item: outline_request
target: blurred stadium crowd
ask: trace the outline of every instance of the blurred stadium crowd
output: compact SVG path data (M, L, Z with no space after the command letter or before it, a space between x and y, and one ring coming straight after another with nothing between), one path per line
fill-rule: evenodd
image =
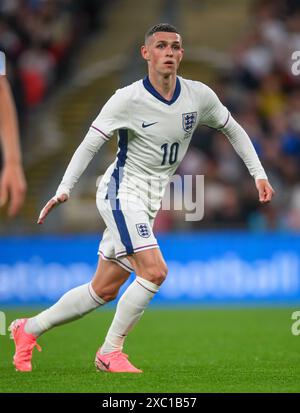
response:
M218 132L201 127L193 137L191 150L179 168L180 174L190 174L203 173L205 177L205 220L190 223L190 228L247 228L254 231L275 230L300 230L300 75L296 76L291 72L293 51L300 50L300 2L291 0L260 0L253 3L249 27L244 37L237 41L231 51L233 65L230 70L219 73L218 80L211 86L236 119L247 131L258 153L276 193L271 204L260 206L257 201L257 191L245 167L236 156L226 138ZM176 211L171 218L165 212L161 216L161 227L180 227L182 222L176 218Z
M193 222L183 222L183 211L159 211L155 228L161 232L173 230L238 228L256 231L273 230L300 230L300 76L292 75L292 53L300 48L300 0L258 0L253 2L249 14L249 27L230 49L232 64L230 69L220 70L211 86L236 119L245 128L256 148L276 193L271 205L259 205L257 192L252 179L224 136L216 131L202 127L196 131L189 151L176 173L183 175L203 174L205 178L205 220ZM51 89L67 77L70 59L78 46L93 30L101 28L102 11L106 2L102 0L0 0L0 49L7 53L8 73L13 89L22 127L27 111L33 109L45 100Z
M43 102L49 94L68 74L70 58L76 49L92 31L102 27L101 20L102 10L105 5L105 0L0 0L0 49L6 53L7 73L12 87L22 127L28 111L33 109Z

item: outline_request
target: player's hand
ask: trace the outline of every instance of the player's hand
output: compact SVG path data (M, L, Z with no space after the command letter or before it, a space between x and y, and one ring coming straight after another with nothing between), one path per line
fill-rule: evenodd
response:
M66 202L68 199L69 198L67 194L62 194L58 196L55 196L49 200L42 210L41 210L37 223L39 224L43 224L47 216L53 208L64 202Z
M13 217L17 215L21 208L24 202L26 191L26 182L24 174L21 165L17 164L8 163L3 166L3 171L0 178L0 207L4 206L9 199L8 216Z
M256 185L259 195L259 200L261 203L265 203L270 202L275 192L274 190L268 181L269 180L263 179L257 179L256 181Z

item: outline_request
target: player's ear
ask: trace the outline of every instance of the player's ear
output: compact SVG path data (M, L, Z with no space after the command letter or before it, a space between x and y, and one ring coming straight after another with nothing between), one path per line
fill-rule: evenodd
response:
M184 54L184 50L185 49L181 48L181 54L180 58L179 63L180 64L183 58Z
M141 48L141 54L144 59L148 61L150 60L149 53L146 46L144 44Z

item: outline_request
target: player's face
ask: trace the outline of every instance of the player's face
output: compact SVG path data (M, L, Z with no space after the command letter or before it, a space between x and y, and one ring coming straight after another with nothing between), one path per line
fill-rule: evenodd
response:
M142 50L141 50L143 58L148 61L149 65L149 69L154 71L162 75L166 76L177 73L178 68L183 56L183 52L181 36L177 33L161 32L157 32L150 36L145 46L142 46Z

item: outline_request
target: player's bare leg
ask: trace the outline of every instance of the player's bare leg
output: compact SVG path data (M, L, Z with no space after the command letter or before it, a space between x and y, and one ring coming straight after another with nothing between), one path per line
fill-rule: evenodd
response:
M112 301L117 295L121 286L126 282L130 275L130 272L122 268L117 264L111 261L107 261L99 258L97 269L91 282L91 285L95 293L99 296L106 302Z
M100 260L92 282L75 288L64 294L58 302L48 309L32 318L15 320L10 326L11 336L15 340L16 351L14 357L14 364L17 370L24 371L32 371L31 360L34 347L39 347L36 341L37 337L51 328L77 319L88 313L109 301L116 296L121 285L127 280L129 273L114 262ZM103 287L103 294L100 292Z
M149 249L151 250L141 251L127 257L134 269L137 276L121 297L118 303L114 319L110 327L103 345L98 352L100 357L105 361L103 371L107 365L112 361L111 355L117 354L122 352L124 341L126 337L140 319L144 311L166 277L167 273L167 266L159 249ZM128 371L131 372L141 372L139 371ZM112 371L107 369L105 371Z

